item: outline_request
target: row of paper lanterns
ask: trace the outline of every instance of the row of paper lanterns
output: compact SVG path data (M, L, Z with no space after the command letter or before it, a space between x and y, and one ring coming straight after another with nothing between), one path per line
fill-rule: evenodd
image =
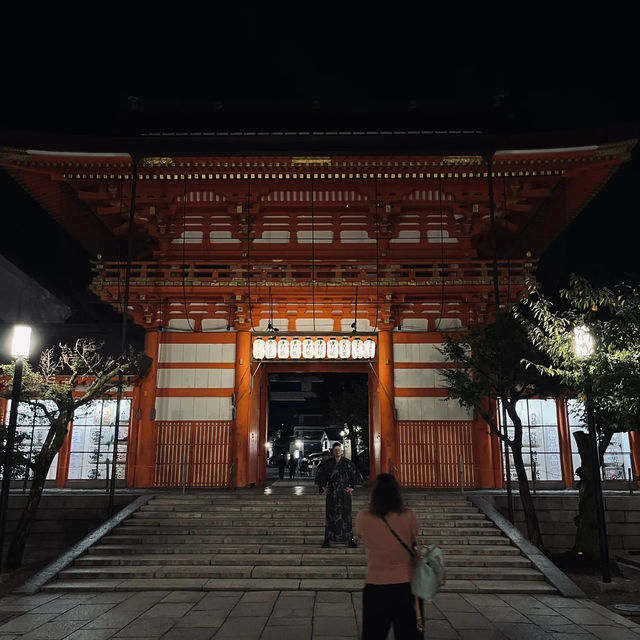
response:
M277 340L274 335L265 340L261 337L256 337L253 342L253 347L252 351L254 360L291 359L371 359L375 358L376 342L370 337L364 340L358 337L351 338L345 337L338 339L332 337L327 340L323 338L312 339L308 337L301 341L297 336L290 340L284 337Z

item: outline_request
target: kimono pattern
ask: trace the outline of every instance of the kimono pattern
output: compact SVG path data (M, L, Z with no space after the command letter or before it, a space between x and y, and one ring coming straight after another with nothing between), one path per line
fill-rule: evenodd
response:
M337 542L349 542L353 537L352 512L352 505L351 494L347 490L348 486L352 488L362 483L362 476L353 462L343 457L337 462L333 456L319 465L316 474L315 483L321 488L326 487L325 540Z

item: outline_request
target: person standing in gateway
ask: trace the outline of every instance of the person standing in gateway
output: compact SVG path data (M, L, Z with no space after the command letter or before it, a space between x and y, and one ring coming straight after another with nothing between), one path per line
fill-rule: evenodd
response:
M320 464L317 470L315 480L321 494L326 491L326 506L325 529L323 548L329 547L331 542L340 542L347 543L349 547L357 547L353 534L351 494L356 486L362 483L362 477L355 464L342 455L342 446L339 442L335 442L332 449L332 456Z

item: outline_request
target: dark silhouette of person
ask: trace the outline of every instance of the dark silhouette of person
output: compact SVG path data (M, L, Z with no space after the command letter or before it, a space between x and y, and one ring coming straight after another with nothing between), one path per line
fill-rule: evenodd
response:
M290 475L290 479L294 479L297 466L297 461L292 455L289 460L288 467Z
M316 474L315 482L319 488L319 493L326 493L325 528L324 540L322 547L329 547L331 542L346 542L350 548L358 546L353 536L351 494L356 486L362 484L362 477L354 463L342 455L342 447L339 442L335 442L332 448L333 455L319 465Z
M280 455L278 459L278 469L279 479L284 479L285 465L285 460L283 455Z

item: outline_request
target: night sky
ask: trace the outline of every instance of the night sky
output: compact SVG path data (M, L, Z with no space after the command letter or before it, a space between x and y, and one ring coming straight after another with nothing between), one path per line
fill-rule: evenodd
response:
M454 128L514 132L590 129L626 122L638 136L640 107L637 78L636 22L623 12L608 16L602 4L591 14L583 3L577 11L567 3L530 5L527 16L512 4L497 14L456 4L449 13L431 8L419 15L411 11L415 4L384 5L385 13L368 3L347 10L344 4L296 5L260 3L260 11L249 4L205 12L205 5L185 5L181 12L165 10L156 3L70 3L41 6L22 3L0 9L4 27L1 45L3 57L0 129L112 135L132 131L141 123L129 97L134 95L139 108L172 100L178 113L181 104L205 106L205 117L225 117L235 102L262 104L265 111L297 110L319 121L342 104L362 105L363 124L379 104L392 104L396 113L433 113L433 122ZM589 206L543 256L540 274L548 291L554 292L572 270L603 281L640 281L637 241L640 236L640 163L636 150L633 162L623 167ZM29 273L71 305L77 322L118 322L87 290L89 257L78 243L59 230L3 172L0 176L2 229L0 253Z

